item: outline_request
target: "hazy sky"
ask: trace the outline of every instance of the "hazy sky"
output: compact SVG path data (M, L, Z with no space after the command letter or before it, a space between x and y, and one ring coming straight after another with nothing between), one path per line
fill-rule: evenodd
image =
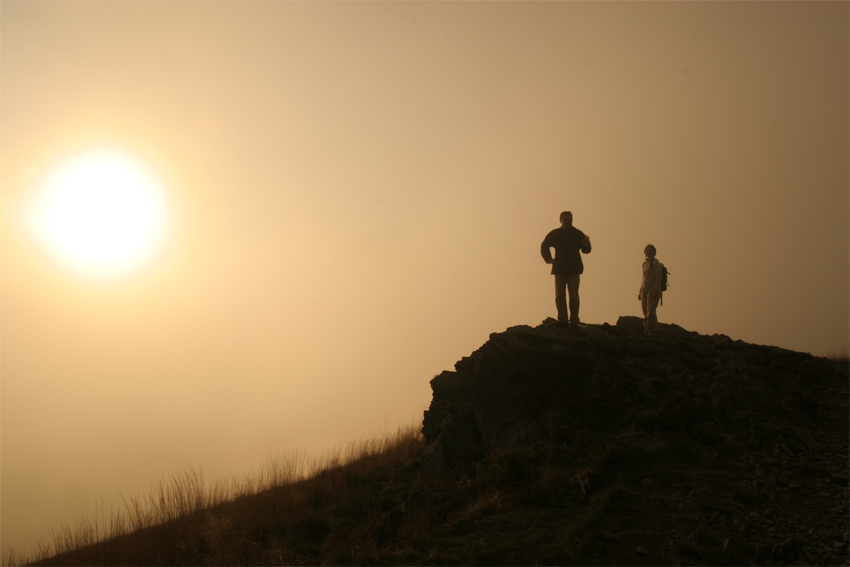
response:
M822 355L848 347L849 19L848 2L343 2L4 2L0 3L0 273L2 477L2 551L27 552L48 530L92 512L101 495L107 505L187 466L202 466L208 478L248 473L276 453L302 446L315 453L419 419L431 400L428 380L508 326L539 323L555 313L552 276L539 254L539 243L566 209L594 243L581 282L582 320L614 323L621 315L641 315L637 296L644 245L652 242L672 275L658 318L687 329ZM170 229L160 255L136 273L113 279L82 275L55 261L26 228L27 205L54 166L91 148L115 148L143 162L162 182L170 210Z

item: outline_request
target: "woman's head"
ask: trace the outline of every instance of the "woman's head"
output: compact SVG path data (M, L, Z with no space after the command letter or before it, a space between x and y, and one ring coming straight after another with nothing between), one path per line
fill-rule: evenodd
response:
M655 256L657 252L655 246L651 244L649 244L645 247L644 252L647 257L653 257Z

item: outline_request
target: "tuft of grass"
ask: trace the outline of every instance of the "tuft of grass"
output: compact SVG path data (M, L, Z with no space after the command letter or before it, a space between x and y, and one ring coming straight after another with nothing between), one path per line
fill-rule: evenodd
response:
M121 494L122 508L106 511L102 500L96 504L94 519L83 516L74 526L64 523L57 529L48 532L48 542L40 541L34 554L20 556L11 551L2 561L3 565L31 564L47 560L51 557L67 554L139 531L184 519L241 497L258 493L305 478L322 467L324 460L310 461L303 451L296 451L276 459L271 459L257 471L240 479L231 478L207 484L202 470L189 468L169 478L164 477L151 484L150 491L146 497ZM331 461L339 461L339 455L332 455Z
M835 350L827 350L826 358L835 362L846 364L850 364L850 351L846 348Z

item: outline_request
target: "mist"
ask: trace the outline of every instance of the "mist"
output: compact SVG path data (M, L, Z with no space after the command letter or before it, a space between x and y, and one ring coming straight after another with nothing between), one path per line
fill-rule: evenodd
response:
M850 344L850 153L848 4L838 2L602 3L414 2L3 2L0 9L0 397L2 553L30 551L50 530L94 513L96 502L120 508L120 494L146 494L150 483L196 466L210 479L247 474L274 456L301 447L315 455L420 419L430 400L429 380L486 341L490 333L555 316L553 276L539 254L540 242L566 209L594 244L581 281L582 321L615 323L621 315L641 315L637 295L644 246L651 242L672 275L658 319L694 331L823 355ZM160 254L143 269L117 278L92 278L67 269L48 254L26 228L27 204L56 163L93 147L119 148L147 165L163 185L170 208L170 229Z

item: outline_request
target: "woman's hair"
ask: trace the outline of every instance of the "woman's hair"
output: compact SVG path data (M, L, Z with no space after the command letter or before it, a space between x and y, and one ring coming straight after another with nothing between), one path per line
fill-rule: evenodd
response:
M647 245L644 250L651 248L653 252L657 254L657 252L656 247L652 244L647 244Z

